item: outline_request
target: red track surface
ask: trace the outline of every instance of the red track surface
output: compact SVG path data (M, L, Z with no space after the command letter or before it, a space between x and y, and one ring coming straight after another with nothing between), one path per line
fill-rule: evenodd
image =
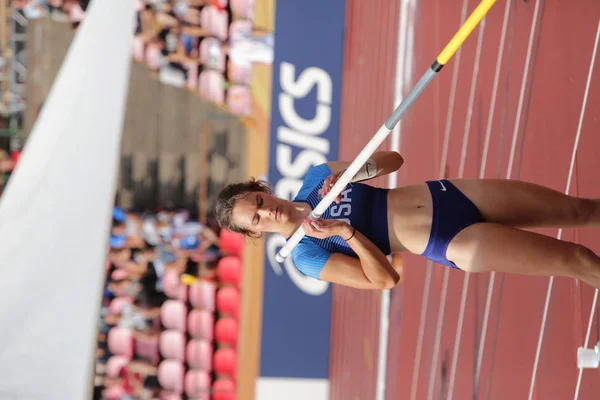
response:
M564 2L541 0L537 22L533 18L536 0L513 0L506 39L485 177L506 177L515 124L519 126L511 177L542 184L565 192L600 11L600 3L592 1ZM475 364L490 274L470 275L453 395L453 399L528 399L549 279L496 274L479 383L474 387ZM391 112L395 65L399 0L385 2L385 13L369 2L349 0L342 114L341 158L352 159ZM332 398L343 400L374 399L378 344L379 294L336 287L334 293L334 312L332 332ZM534 400L572 399L577 381L576 350L585 339L594 291L569 279L554 279L533 395ZM440 74L403 120L401 150L405 160L398 185L438 178L455 58ZM427 261L409 254L405 259L405 285L393 290L388 361L387 399L411 399ZM433 265L415 399L429 399L430 378L434 384L431 399L447 398L447 382L443 385L442 364L446 359L448 381L453 358L464 273L450 270L436 373L431 379L444 267ZM487 17L469 139L466 148L465 178L479 177L505 4L500 0ZM597 161L600 148L600 59L596 60L570 191L582 197L600 197L600 172ZM419 1L415 27L415 79L420 76L459 27L461 1ZM456 177L461 156L478 34L476 29L462 49L445 176ZM581 242L600 254L600 232L596 229L564 230L563 239ZM600 371L584 370L579 399L600 399ZM516 122L530 31L536 25L520 120ZM599 339L596 317L590 336L590 348ZM469 0L469 14L477 4L477 0ZM545 230L541 232L556 237L558 230Z
M399 0L381 0L373 1L347 0L345 65L342 99L342 115L340 149L342 158L353 158L368 141L388 116L393 104L393 83L395 78L398 16L400 11ZM357 400L370 399L375 391L380 301L379 294L368 291L360 291L342 287L334 287L334 296L332 330L332 352L331 365L332 399ZM389 139L381 147L389 147Z

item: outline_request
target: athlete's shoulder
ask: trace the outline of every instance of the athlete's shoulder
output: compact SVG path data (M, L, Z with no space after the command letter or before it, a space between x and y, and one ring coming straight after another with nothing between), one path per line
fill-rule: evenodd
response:
M331 170L327 164L319 164L311 167L305 175L302 185L295 200L304 200L331 174Z
M329 176L332 172L329 166L325 163L316 165L309 169L305 176L304 182L315 181L319 181L323 180Z
M319 246L307 237L304 237L296 246L292 251L291 256L297 269L304 274L315 279L319 279L320 274L326 263L330 259L331 253Z

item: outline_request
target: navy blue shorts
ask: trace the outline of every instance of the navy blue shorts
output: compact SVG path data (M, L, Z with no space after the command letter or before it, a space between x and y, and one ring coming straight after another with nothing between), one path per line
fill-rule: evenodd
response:
M432 224L430 236L428 244L422 255L434 262L453 268L459 269L453 262L447 259L446 253L448 246L453 238L462 230L476 223L484 221L478 209L472 201L468 198L448 180L426 181L431 193L433 206Z

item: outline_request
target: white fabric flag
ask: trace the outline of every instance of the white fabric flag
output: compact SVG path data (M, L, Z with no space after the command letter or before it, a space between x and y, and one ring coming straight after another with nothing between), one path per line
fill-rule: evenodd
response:
M94 355L113 202L116 186L119 153L129 77L134 21L135 2L131 0L93 0L90 5L86 17L77 33L7 188L0 200L0 399L42 399L83 400L92 398Z

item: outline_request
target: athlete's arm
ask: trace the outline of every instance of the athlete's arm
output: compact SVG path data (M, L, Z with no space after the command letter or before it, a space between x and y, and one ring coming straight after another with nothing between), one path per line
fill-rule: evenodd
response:
M376 166L375 174L367 179L372 179L376 177L392 173L398 170L402 166L404 161L402 157L398 152L392 151L378 151L373 154L370 159L373 161ZM352 162L338 161L333 162L328 162L327 165L331 170L333 175L340 173L339 176ZM356 182L366 180L361 174L357 174L351 182Z
M400 277L381 250L360 232L343 221L320 219L316 221L308 220L303 223L303 228L308 236L323 238L338 235L347 241L351 248L357 254L358 259L339 253L332 254L325 264L319 275L319 279L326 281L360 289L388 289L393 287L399 282Z
M350 182L360 182L368 180L397 171L403 164L403 158L398 152L390 151L375 152L372 157L368 160ZM338 180L345 170L351 164L348 162L332 162L327 164L333 172L323 181L322 192L323 196L327 195L329 191ZM342 199L340 194L335 200L337 204Z

